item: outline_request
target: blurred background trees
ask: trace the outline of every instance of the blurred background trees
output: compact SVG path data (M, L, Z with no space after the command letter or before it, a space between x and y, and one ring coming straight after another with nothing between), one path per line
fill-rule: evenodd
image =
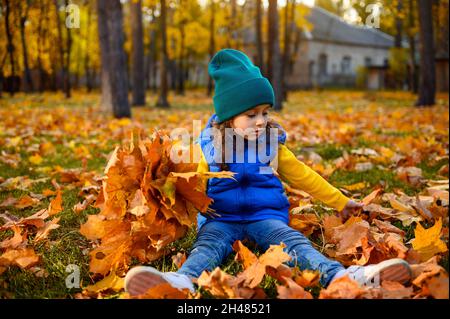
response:
M182 95L189 89L201 88L210 96L215 86L207 72L207 63L217 51L223 48L232 48L244 51L270 80L276 93L276 109L281 109L289 91L298 88L321 88L321 83L312 81L310 86L293 85L293 78L321 71L334 72L320 66L320 61L330 64L329 69L335 66L329 60L333 52L321 52L321 60L299 61L308 54L303 48L317 26L307 18L315 6L355 27L368 28L368 21L374 21L374 8L379 24L375 28L393 39L385 66L363 65L351 65L352 72L358 72L363 88L367 88L367 84L374 72L383 72L384 89L409 90L418 94L417 106L433 105L436 90L448 90L448 73L442 70L448 66L448 0L415 1L411 0L348 0L131 0L125 1L85 0L0 0L0 95L26 92L63 91L66 98L71 98L71 90L101 90L101 103L104 111L112 112L116 117L131 116L130 106L146 106L146 94L157 94L156 106L170 107L169 91ZM336 68L345 73L350 62L344 59Z

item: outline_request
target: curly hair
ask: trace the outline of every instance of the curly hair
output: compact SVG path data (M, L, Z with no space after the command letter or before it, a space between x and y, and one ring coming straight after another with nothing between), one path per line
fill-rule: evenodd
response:
M222 152L220 169L223 171L228 171L229 167L225 159L225 128L232 128L231 124L234 119L229 119L229 120L219 123L215 121L211 122L212 126L220 132L221 141L221 148ZM269 118L267 122L266 129L266 137L268 141L270 138L270 129L275 128L279 129L280 125L275 121L273 119ZM218 143L218 138L214 137L214 143ZM233 152L237 151L236 150L235 145L233 142ZM277 134L281 135L283 134L280 129Z

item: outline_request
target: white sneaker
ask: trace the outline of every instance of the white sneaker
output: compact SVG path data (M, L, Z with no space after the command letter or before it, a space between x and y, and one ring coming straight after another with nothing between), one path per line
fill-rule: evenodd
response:
M149 266L137 266L130 270L125 277L125 291L134 296L143 294L153 287L160 284L169 283L171 286L180 290L186 288L192 293L196 292L194 286L190 278L186 275L173 272L161 272L154 268Z
M358 282L359 284L364 286L379 287L383 281L393 281L405 284L411 280L412 275L412 271L408 263L402 259L398 258L393 258L373 265L361 266L351 266L348 268L340 271L333 277L332 282L338 278L346 276Z

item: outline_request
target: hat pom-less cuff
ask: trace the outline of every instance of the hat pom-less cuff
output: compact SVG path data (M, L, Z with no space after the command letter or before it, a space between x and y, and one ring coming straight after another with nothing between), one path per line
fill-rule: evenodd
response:
M274 105L274 92L272 86L267 78L261 77L263 78L255 78L239 84L226 91L214 96L213 99L215 110L220 123L225 121L254 107L263 104L267 104Z

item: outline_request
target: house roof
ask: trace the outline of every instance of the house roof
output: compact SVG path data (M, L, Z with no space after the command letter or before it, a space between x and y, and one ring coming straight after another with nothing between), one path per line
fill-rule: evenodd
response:
M306 18L313 26L312 31L304 31L303 35L306 39L313 40L317 40L348 44L366 46L370 46L388 48L394 46L394 38L386 33L382 32L375 28L370 27L353 25L348 23L341 18L319 7L313 6Z

